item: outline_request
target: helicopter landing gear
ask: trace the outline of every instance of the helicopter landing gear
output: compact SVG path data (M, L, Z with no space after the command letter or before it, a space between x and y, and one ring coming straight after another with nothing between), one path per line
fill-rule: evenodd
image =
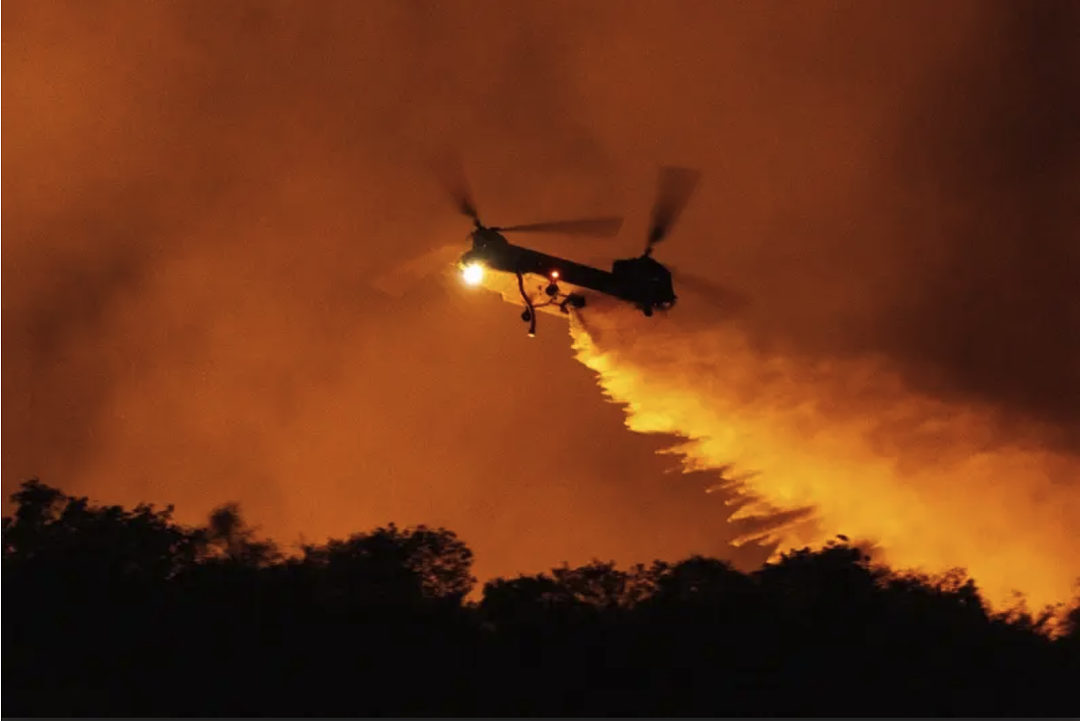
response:
M652 317L654 313L654 309L652 305L645 305L643 308L643 312L646 317Z

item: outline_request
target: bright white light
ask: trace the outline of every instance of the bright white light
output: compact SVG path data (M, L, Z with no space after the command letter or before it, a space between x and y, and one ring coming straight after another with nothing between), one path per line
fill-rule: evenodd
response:
M478 263L471 263L462 270L462 275L463 279L466 284L475 286L482 282L484 275L484 267Z

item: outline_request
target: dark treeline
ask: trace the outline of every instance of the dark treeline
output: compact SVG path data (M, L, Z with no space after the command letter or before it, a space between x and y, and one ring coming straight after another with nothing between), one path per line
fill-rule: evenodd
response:
M722 561L701 557L622 570L603 563L489 582L473 603L472 552L450 530L388 526L283 556L273 545L255 538L234 507L220 508L201 529L175 524L168 509L100 507L32 480L14 493L15 512L4 520L4 575L9 581L3 634L5 715L265 715L637 715L1076 715L1080 611L1071 610L1064 635L1046 634L1050 614L990 614L973 583L960 574L930 579L876 567L848 543L790 554L752 573L740 573Z

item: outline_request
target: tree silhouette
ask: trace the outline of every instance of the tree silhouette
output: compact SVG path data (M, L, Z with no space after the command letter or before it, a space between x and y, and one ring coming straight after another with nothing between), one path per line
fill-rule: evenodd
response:
M101 588L99 581L108 578L131 580L164 580L194 563L196 550L191 537L172 522L172 506L160 510L143 503L130 512L119 506L92 507L87 498L67 496L35 479L25 483L11 498L17 507L14 517L4 519L4 553L5 571L10 563L12 573L33 574L36 569L54 570L63 565L68 583L86 581Z
M351 603L375 603L414 604L427 600L441 600L460 603L474 587L475 579L471 574L473 553L453 532L443 529L431 529L422 525L412 529L400 529L393 523L368 533L357 533L344 540L332 540L322 546L304 546L304 564L315 569L336 594Z
M213 509L209 517L207 528L199 534L202 556L238 565L253 567L263 567L281 559L281 555L273 542L255 539L255 529L249 528L242 517L238 503L228 503Z
M988 610L974 582L960 570L935 576L897 572L875 564L844 538L817 551L793 551L749 574L704 556L621 569L609 561L486 582L478 603L466 600L474 586L471 551L453 532L442 528L388 526L311 546L287 557L247 525L235 503L214 509L202 528L177 525L169 508L101 506L33 480L14 493L15 512L3 521L4 567L9 583L4 675L11 715L402 715L1074 715L1080 710L1074 686L1080 674L1080 599L1062 613ZM1050 637L1057 618L1064 622L1059 637Z
M172 521L172 509L156 510L151 505L140 505L130 512L119 506L93 506L86 498L68 496L33 479L11 497L17 506L14 516L4 521L4 573L9 582L5 617L16 621L7 625L3 649L14 659L12 672L5 671L28 698L36 695L47 713L71 714L77 705L109 707L111 693L107 691L110 677L140 678L137 659L159 643L163 629L158 612L168 584L191 568L197 562L197 546L192 536ZM118 656L104 650L123 647L131 654ZM17 698L13 707L19 708L23 702Z

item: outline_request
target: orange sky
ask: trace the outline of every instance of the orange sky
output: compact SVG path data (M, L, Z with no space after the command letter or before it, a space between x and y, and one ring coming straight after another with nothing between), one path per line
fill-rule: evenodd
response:
M658 255L744 291L755 304L739 330L757 351L808 364L883 356L903 392L968 407L1066 459L1077 445L1080 398L1077 127L1080 68L1066 29L1078 22L1072 3L912 2L526 2L98 3L8 2L3 58L5 116L3 293L4 491L28 475L106 500L174 502L191 518L222 500L240 500L258 523L287 539L342 533L387 521L443 523L458 530L477 551L483 572L503 573L598 556L631 560L724 548L726 509L695 482L663 473L674 461L652 453L665 442L625 432L623 410L602 400L593 373L574 358L564 324L543 322L540 338L527 340L515 313L492 296L433 281L394 301L367 287L370 277L466 233L424 165L429 153L451 147L463 153L485 220L507 223L616 211L628 214L623 235L612 241L537 239L544 249L603 264L641 248L656 166L671 162L701 167L705 180L686 216ZM1052 492L1076 498L1075 475L1055 479Z

